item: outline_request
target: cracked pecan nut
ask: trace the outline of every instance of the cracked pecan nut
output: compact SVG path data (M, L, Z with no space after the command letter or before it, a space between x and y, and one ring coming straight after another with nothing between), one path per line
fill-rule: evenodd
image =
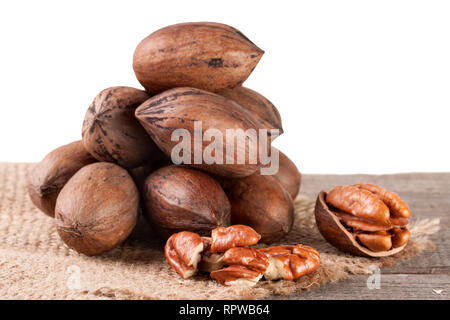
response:
M230 249L226 251L223 258L225 262L229 265L241 265L253 270L261 272L265 272L269 264L269 261L267 255L253 248L243 247L236 247Z
M211 253L225 252L229 249L235 247L242 247L257 244L261 237L255 230L248 226L244 225L233 225L229 227L219 227L212 230L211 239Z
M241 265L232 265L228 267L218 270L211 272L210 276L221 284L228 286L254 286L261 279L263 274L261 272L253 270Z
M69 144L59 147L48 154L40 162L33 166L29 174L27 188L30 198L35 206L48 216L54 217L56 201L61 190L70 178L79 170L83 167L96 161L83 146L81 141L76 141Z
M171 88L188 86L207 90L212 92L241 85L247 78L256 66L264 52L254 44L238 30L224 24L205 22L193 22L173 25L157 30L141 41L134 52L133 63L133 68L139 82L145 87L147 91L156 94Z
M267 255L269 259L269 264L264 274L265 279L270 280L284 279L285 280L294 280L304 275L315 271L320 265L320 256L317 250L311 247L298 244L294 246L278 246L260 249L259 251Z
M110 162L118 164L123 167L129 169L140 166L156 158L160 157L161 152L146 132L134 115L136 108L151 97L144 91L129 87L111 87L102 91L97 95L87 111L84 119L82 133L82 142L87 151L91 153L93 157L100 161Z
M327 241L342 251L364 256L379 257L392 255L402 250L408 242L410 233L408 229L410 210L404 201L395 193L375 185L361 183L349 186L337 186L328 193L322 191L317 198L315 211L316 223L321 233Z
M172 235L167 241L165 247L165 255L167 263L184 279L186 279L194 275L197 270L197 266L201 259L201 253L203 250L203 242L199 235L188 231L184 231Z

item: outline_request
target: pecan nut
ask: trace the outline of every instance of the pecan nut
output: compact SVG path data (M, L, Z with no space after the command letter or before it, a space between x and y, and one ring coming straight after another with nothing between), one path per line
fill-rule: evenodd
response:
M325 239L340 250L359 255L378 257L395 254L404 248L409 239L410 234L408 229L410 210L404 201L395 193L376 185L359 183L351 186L338 186L332 189L329 193L321 192L317 199L315 212L317 225Z
M236 247L241 247L253 245L257 243L262 238L255 230L250 227L243 225L233 225L229 227L219 227L212 230L211 252L213 253L224 252L231 248Z
M320 266L320 256L317 250L316 250L311 247L299 244L295 246L280 246L258 249L269 257L269 264L264 274L265 279L270 280L284 279L285 280L294 280L304 275L314 271Z
M194 275L197 270L197 265L201 258L201 253L203 250L203 242L199 235L188 231L182 231L171 236L167 241L165 248L165 254L167 262L180 276L186 279Z
M395 193L389 190L382 188L379 186L371 184L356 184L355 187L366 190L377 196L377 197L383 201L389 209L392 218L410 218L410 210L406 203Z
M240 86L247 78L256 66L265 52L259 48L238 30L225 24L206 22L191 22L167 26L154 32L141 41L135 51L133 58L133 68L137 78L147 91L155 95L170 88L188 86L213 91Z
M358 218L365 219L371 222L383 225L389 225L389 220L390 216L388 207L375 195L369 191L353 186L337 186L330 191L326 197L326 201L337 209L341 210L345 213L349 213Z
M258 271L262 273L265 272L269 264L269 260L266 254L257 250L257 249L245 247L237 247L229 249L225 252L224 256L224 260L227 264L232 265L241 265L246 267L252 270Z
M211 272L211 277L219 282L220 284L230 286L254 286L261 278L263 274L259 271L256 271L241 265L231 265L229 267Z

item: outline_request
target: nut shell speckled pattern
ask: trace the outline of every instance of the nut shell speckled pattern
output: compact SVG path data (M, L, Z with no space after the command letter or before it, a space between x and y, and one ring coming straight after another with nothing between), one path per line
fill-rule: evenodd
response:
M194 22L177 24L165 27L154 32L144 39L136 48L133 59L133 67L137 78L149 93L156 94L171 88L188 86L207 90L212 92L226 88L233 88L242 84L257 65L264 52L253 43L237 29L223 24L208 22Z
M125 168L132 168L140 166L154 159L158 159L161 152L142 127L137 120L134 115L136 108L150 97L145 91L129 87L111 87L102 91L97 95L85 114L82 130L82 141L85 148L99 161L111 162L119 165Z
M263 142L269 146L272 140L267 136L267 141L260 141L258 136L247 139L245 147L231 139L226 139L226 129L240 129L244 131L253 130L257 133L262 126L254 116L238 104L219 95L194 88L183 87L169 90L151 98L136 109L136 116L153 140L166 155L171 156L180 141L172 139L172 133L177 129L187 130L190 139L194 142L195 132L195 123L201 124L203 132L209 129L219 130L223 138L223 147L215 149L214 162L209 164L203 159L202 164L195 164L195 145L191 143L188 163L191 167L198 168L213 174L229 177L245 177L257 171L261 165L258 157L255 162L251 163L251 150L259 150L258 145ZM206 149L210 142L203 141L201 147L201 155L205 154ZM237 163L238 155L243 155L245 163Z

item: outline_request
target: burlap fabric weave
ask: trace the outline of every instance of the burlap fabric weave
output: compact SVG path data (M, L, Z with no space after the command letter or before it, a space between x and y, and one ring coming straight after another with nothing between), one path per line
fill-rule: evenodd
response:
M314 202L299 196L295 202L295 225L293 230L283 243L302 243L318 249L321 255L321 267L315 272L296 281L262 281L254 288L225 287L218 284L205 275L199 275L189 280L182 280L165 262L160 241L153 237L150 227L142 219L130 237L123 245L103 255L96 257L87 257L68 249L59 238L52 219L46 216L33 206L26 192L26 179L30 164L10 163L0 163L0 299L261 299L274 294L288 295L304 289L311 289L322 284L344 279L350 274L362 274L370 272L372 265L382 266L395 264L433 246L427 237L439 229L439 220L413 220L411 231L412 237L406 249L396 256L379 259L370 259L351 256L339 252L325 242L316 228L313 214Z

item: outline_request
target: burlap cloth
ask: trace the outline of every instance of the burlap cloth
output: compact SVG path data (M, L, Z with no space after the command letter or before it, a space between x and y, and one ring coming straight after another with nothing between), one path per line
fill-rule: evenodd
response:
M300 197L295 200L296 215L294 229L282 243L302 243L318 249L321 255L321 267L315 272L296 281L262 281L254 288L225 287L218 284L205 275L200 275L188 280L183 280L166 265L162 250L162 244L152 236L151 230L145 222L141 220L130 238L122 245L99 257L86 257L67 248L59 238L52 219L46 216L33 206L26 192L26 176L31 164L9 163L0 163L0 299L261 299L273 294L288 295L303 289L310 289L325 283L344 279L350 274L364 274L373 271L373 265L381 267L394 264L408 258L433 245L427 238L439 229L439 220L413 220L411 231L411 239L406 249L396 256L379 259L373 259L354 257L339 252L325 242L316 228L313 213L314 201Z

